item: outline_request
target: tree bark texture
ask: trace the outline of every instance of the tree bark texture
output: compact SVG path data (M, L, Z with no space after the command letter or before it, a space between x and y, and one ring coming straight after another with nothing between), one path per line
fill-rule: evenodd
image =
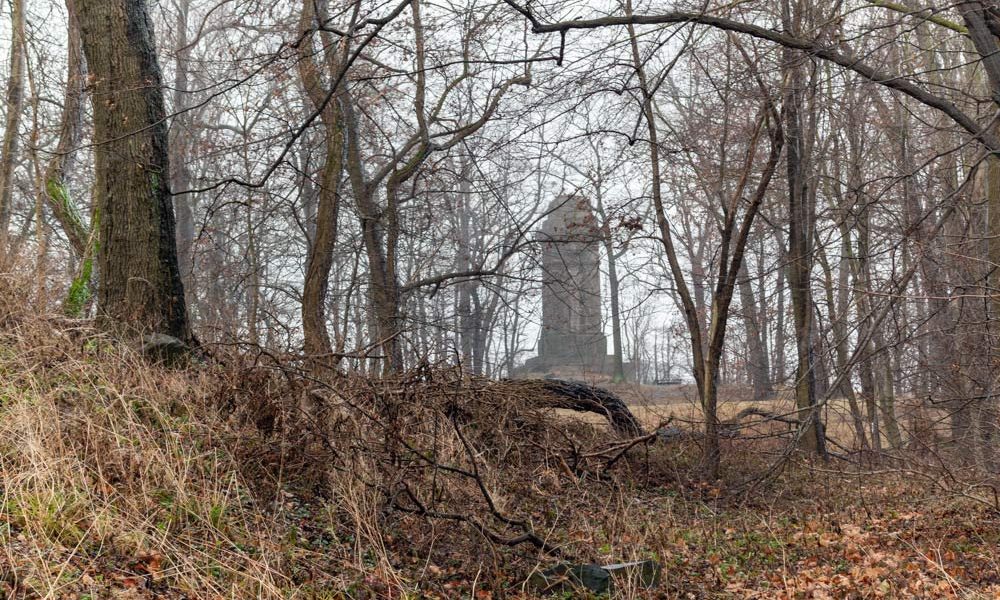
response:
M327 326L327 297L338 226L340 181L343 174L343 159L345 139L338 98L326 103L326 93L321 75L323 71L312 56L313 44L301 43L299 47L298 73L310 102L315 110L319 110L325 138L325 156L318 183L319 194L314 233L308 252L302 302L302 312L305 354L310 357L315 367L330 364L332 348ZM317 14L315 0L304 0L299 26L307 40L311 40L308 33L321 22L324 15ZM340 61L337 57L342 45L337 45L321 55L325 69L331 77L335 77Z
M168 142L161 74L157 60L152 26L145 0L79 0L77 6L81 37L93 84L92 99L95 128L95 180L94 193L99 229L98 267L101 274L98 296L100 315L108 325L134 332L160 332L183 339L190 338L183 287L179 273L173 208L169 184Z
M19 141L18 137L23 103L25 72L25 31L24 0L14 0L11 4L11 13L12 35L10 51L10 73L6 93L6 114L4 134L0 148L0 254L6 261L9 249L8 231L12 208L14 180L14 170L17 159Z

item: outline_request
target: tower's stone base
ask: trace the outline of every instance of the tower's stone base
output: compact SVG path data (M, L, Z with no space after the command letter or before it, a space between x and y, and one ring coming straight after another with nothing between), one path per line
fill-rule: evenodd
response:
M613 357L608 355L585 363L580 362L559 364L540 356L533 357L527 360L524 365L514 370L513 377L522 379L533 378L548 378L581 381L590 383L611 381L613 374ZM622 367L627 381L635 381L635 366L630 362L625 362Z

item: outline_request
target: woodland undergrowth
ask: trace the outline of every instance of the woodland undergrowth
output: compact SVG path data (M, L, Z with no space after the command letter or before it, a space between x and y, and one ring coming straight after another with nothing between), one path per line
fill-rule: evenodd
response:
M89 322L34 314L8 300L0 314L0 598L298 598L537 597L526 581L532 572L562 562L606 563L653 559L663 566L660 584L647 591L628 581L616 581L612 597L639 597L993 597L1000 592L997 513L984 503L936 494L897 468L866 474L796 458L775 476L736 493L735 483L767 468L768 458L782 452L774 440L727 440L725 480L706 482L699 477L697 437L673 442L616 438L605 425L588 423L550 409L526 384L472 379L453 369L427 366L388 380L309 371L294 357L276 356L248 348L208 348L209 358L181 368L152 365L134 348L98 332Z

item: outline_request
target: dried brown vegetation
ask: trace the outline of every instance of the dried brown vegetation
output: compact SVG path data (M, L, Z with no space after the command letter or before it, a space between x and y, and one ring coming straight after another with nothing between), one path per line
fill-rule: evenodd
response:
M942 596L996 591L995 512L961 499L915 501L921 487L894 474L857 479L795 463L778 479L761 483L750 496L733 494L726 486L764 468L774 440L728 440L725 455L744 457L726 481L703 483L695 477L700 457L696 439L650 444L615 437L606 426L558 416L537 386L472 379L455 370L424 368L394 379L373 380L355 376L319 383L297 369L295 361L231 355L210 364L174 370L148 365L136 351L94 331L88 323L33 316L7 303L2 314L0 436L0 588L10 598L219 598L534 597L523 583L532 571L565 560L603 563L655 557L665 565L662 586L645 591L620 581L614 597L784 596L861 594ZM941 511L964 515L942 528Z

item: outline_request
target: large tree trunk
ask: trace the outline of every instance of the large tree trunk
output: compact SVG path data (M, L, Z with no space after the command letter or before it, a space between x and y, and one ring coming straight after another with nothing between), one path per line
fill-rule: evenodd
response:
M990 348L990 365L1000 365L1000 339L995 332L1000 318L1000 157L992 154L988 159L988 166L986 178L987 220L986 226L989 273L987 277L987 292L991 298L987 308L991 334L986 337ZM985 471L997 472L995 443L997 424L998 405L995 390L996 376L986 383L989 387L985 398L980 401L981 405L975 416L978 435L979 449L978 456Z
M385 372L397 372L403 369L402 347L399 338L401 330L399 283L395 276L395 269L385 241L386 235L382 224L381 211L375 197L375 189L366 180L365 169L360 148L359 127L350 96L344 100L343 113L345 120L347 151L347 169L355 201L368 268L369 334L373 345L382 348ZM387 188L387 194L393 191Z
M25 27L24 0L13 0L11 4L12 11L11 15L12 35L10 54L10 73L6 93L6 116L4 133L0 153L0 256L7 260L9 249L8 231L12 209L14 183L13 178L18 151L19 131L23 102L25 67Z
M82 42L93 82L93 106L95 129L95 180L94 193L99 221L99 268L101 275L98 297L100 312L106 324L133 332L162 332L185 340L190 337L183 287L178 268L173 207L169 184L168 141L160 71L157 61L152 25L145 0L79 0L77 5Z
M822 421L816 407L816 380L813 330L811 282L812 250L812 229L815 219L815 208L812 204L805 172L808 162L808 150L802 120L804 82L802 56L786 47L783 52L783 68L788 84L784 109L787 144L788 208L789 229L788 240L788 281L791 294L793 319L795 327L797 358L796 383L796 404L804 420L809 416L809 426L801 439L802 446L825 456L825 445ZM792 34L797 30L801 15L797 5L794 16L787 0L783 5L783 28Z
M848 320L850 313L850 286L851 266L853 259L852 236L848 226L848 216L850 209L841 193L834 191L830 195L837 198L837 224L841 234L841 251L837 274L836 295L834 291L832 268L827 260L822 260L826 276L826 303L834 342L835 356L835 367L838 373L846 373L852 369L849 358ZM846 376L840 383L838 393L847 399L858 447L863 450L868 450L868 434L865 428L865 420L850 376ZM840 168L838 163L833 163L833 181L840 181ZM839 142L835 140L835 148L839 147ZM839 189L831 186L833 190Z
M1000 20L997 15L995 2L967 2L962 5L961 12L976 50L982 57L982 64L990 94L996 106L1000 106L1000 48L995 32ZM1000 314L1000 229L1000 157L994 153L989 156L985 176L985 188L987 215L985 226L987 241L986 253L990 269L986 279L987 291L990 297L987 308L989 319L996 320ZM996 470L993 443L996 426L996 400L992 387L996 379L992 376L986 397L980 400L972 420L982 466L991 471ZM990 344L990 363L995 366L1000 359L995 335L987 338ZM1000 129L994 122L992 129L995 134Z
M811 309L812 305L811 282L811 248L809 228L812 220L807 205L807 195L802 187L803 179L801 158L796 147L801 148L800 135L796 111L786 106L786 129L789 140L787 155L788 168L789 236L789 255L788 276L795 330L797 363L795 386L796 405L803 415L813 412L816 399ZM813 417L816 422L805 433L802 440L804 446L814 451L821 451L820 425L817 416ZM798 100L792 99L788 106L796 104Z
M320 68L313 57L313 44L301 43L299 47L298 73L314 110L319 110L325 136L325 157L319 180L319 196L314 234L309 247L302 301L302 311L305 354L311 358L314 369L331 364L331 344L327 326L327 310L326 301L338 227L339 205L339 187L343 172L343 160L345 139L339 99L327 102ZM307 33L325 21L325 15L317 14L315 0L303 0L300 27L307 40L311 40ZM323 63L330 76L334 78L340 62L338 56L342 44L329 48L329 40L324 39Z

